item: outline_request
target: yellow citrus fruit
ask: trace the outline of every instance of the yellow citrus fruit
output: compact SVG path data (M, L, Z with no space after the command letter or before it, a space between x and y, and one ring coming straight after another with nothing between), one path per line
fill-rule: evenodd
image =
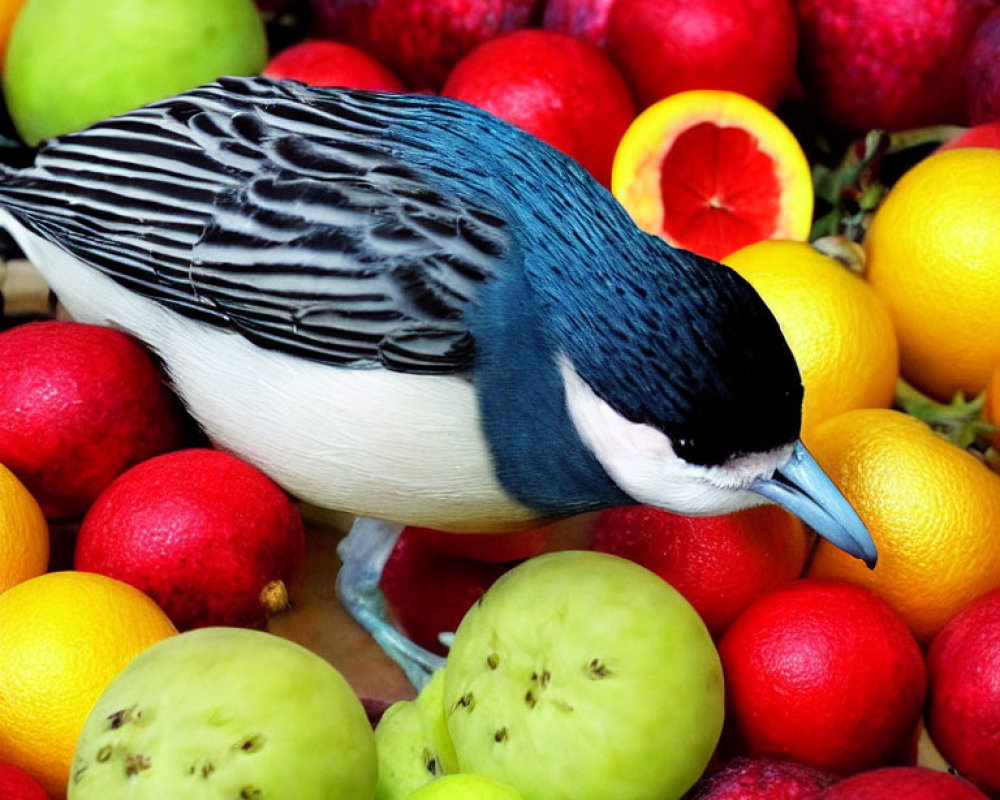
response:
M822 421L845 411L858 408L887 407L892 403L898 375L898 348L890 316L883 303L867 283L832 257L825 255L806 243L790 241L762 241L740 249L726 257L723 262L734 269L756 289L777 319L799 367L804 387L803 416L803 438L808 442L811 429Z
M0 464L0 594L16 584L45 572L48 564L50 543L47 523L37 502L15 475L7 468Z
M772 238L806 240L810 231L813 206L813 189L808 161L791 131L767 108L742 94L718 90L692 90L671 95L647 108L632 122L619 143L612 167L612 191L642 229L678 246L717 260L751 242Z
M900 347L901 373L912 385L940 400L951 400L958 390L971 397L981 392L1000 360L1000 337L997 333L997 309L1000 296L1000 150L991 148L966 148L935 153L906 171L877 208L865 240L867 279L885 301L894 320Z
M40 782L54 799L65 794L74 747L90 709L107 686L135 655L154 643L177 632L166 616L151 599L130 585L98 574L66 571L48 573L20 583L0 595L0 760L18 765Z
M954 446L917 419L887 408L849 411L820 424L814 431L810 445L814 456L866 523L880 554L873 570L822 540L818 544L807 572L814 577L844 580L865 586L893 606L924 645L957 613L976 598L1000 586L1000 478L970 454Z

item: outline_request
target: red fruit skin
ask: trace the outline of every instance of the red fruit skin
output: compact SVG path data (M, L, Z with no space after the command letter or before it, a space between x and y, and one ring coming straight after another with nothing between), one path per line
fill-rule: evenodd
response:
M942 144L937 150L941 151L969 147L977 147L1000 148L1000 120L993 122L983 123L972 127L955 137Z
M718 645L727 687L727 738L730 747L753 756L789 760L838 774L850 774L885 765L912 763L927 677L922 654L908 627L888 605L861 587L834 581L799 579L757 600L734 621Z
M440 655L447 655L447 649L439 640L439 633L454 632L468 610L500 576L519 562L491 563L458 557L435 551L426 545L418 529L405 528L396 543L385 565L380 581L380 587L385 598L390 619L398 630L422 647Z
M539 30L525 30L504 35L482 44L458 63L442 89L442 94L469 102L527 131L574 158L606 187L610 184L611 165L618 142L635 115L633 100L620 73L596 47L565 34Z
M1000 7L992 10L979 25L974 34L967 52L964 71L969 122L973 125L1000 120Z
M437 91L453 66L475 46L502 33L524 27L532 20L538 0L309 0L315 16L315 35L320 38L338 39L358 47L386 66L411 89Z
M645 107L668 95L691 89L718 89L740 92L773 109L793 85L797 44L796 18L790 0L616 0L611 9L608 22L606 49L626 78L640 107Z
M606 42L609 16L614 0L549 0L545 5L542 23L544 29L566 33L602 48Z
M215 625L263 628L268 615L259 595L268 582L280 580L291 590L302 572L305 554L305 535L299 510L279 487L256 468L226 453L199 448L176 451L145 461L122 475L99 497L81 523L73 562L76 570L96 572L130 583L154 599L179 630Z
M331 86L380 91L403 91L403 85L391 72L370 56L354 47L342 43L324 40L306 40L284 49L270 60L263 71L263 75L273 78L297 80L312 86Z
M5 800L49 800L48 795L40 784L26 772L20 768L11 764L0 762L0 799Z
M598 515L590 534L591 548L629 559L656 573L680 592L697 611L714 638L718 639L740 612L758 598L801 575L807 556L807 535L800 521L776 506L764 506L735 514L705 517L686 517L647 506L633 506L604 511Z
M526 559L540 554L545 551L548 540L546 529L541 527L508 533L478 534L455 533L411 526L408 530L408 536L418 537L422 544L435 552L460 558L496 564Z
M957 776L923 767L904 766L900 767L887 767L869 771L844 779L819 794L814 800L989 800L986 796L969 782Z
M701 779L685 796L684 800L808 800L838 780L833 774L792 762L761 758L740 757L732 760L717 771Z
M929 684L927 727L933 741L947 761L961 774L993 797L1000 796L1000 647L1000 591L995 591L975 601L958 614L939 632L930 645L927 657Z
M107 328L66 321L40 321L17 326L0 334L0 461L15 473L38 501L49 520L80 517L97 497L119 474L142 460L181 446L185 439L179 403L164 383L154 360L137 341L123 333Z
M965 55L976 27L995 4L994 0L840 0L834 4L825 0L798 0L800 55L800 75L807 96L823 120L853 134L876 128L896 130L935 124L967 124L963 69Z

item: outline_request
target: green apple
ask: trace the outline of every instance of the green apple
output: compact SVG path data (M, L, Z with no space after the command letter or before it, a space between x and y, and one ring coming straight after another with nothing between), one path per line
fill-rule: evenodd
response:
M439 778L406 796L404 800L525 800L525 796L512 787L485 776L474 774L455 774Z
M677 800L701 775L717 744L723 721L724 694L721 664L710 635L693 607L665 581L637 564L605 553L565 550L530 559L501 577L470 610L457 629L445 668L445 711L460 771L487 775L516 788L529 800Z
M3 89L16 130L30 146L52 136L78 130L97 121L227 75L257 75L267 60L267 41L260 15L252 0L26 0L12 31L3 68Z
M293 642L262 631L233 628L199 628L164 640L143 651L112 681L89 714L73 755L67 800L106 800L110 798L212 800L285 797L300 800L373 800L377 766L373 733L363 706L343 676L323 658Z
M375 731L375 738L378 763L378 778L375 800L401 800L419 787L443 775L457 771L457 761L447 728L444 712L444 670L437 670L415 700L396 702L384 712Z

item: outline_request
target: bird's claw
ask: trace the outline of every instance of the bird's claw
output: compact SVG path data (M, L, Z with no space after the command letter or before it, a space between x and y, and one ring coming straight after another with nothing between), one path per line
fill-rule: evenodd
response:
M389 622L385 599L379 587L380 578L385 564L402 529L400 525L370 518L357 518L350 531L339 544L337 551L342 564L336 583L337 594L344 608L375 640L386 654L401 667L407 678L419 692L435 671L445 665L443 658L417 645L401 633Z

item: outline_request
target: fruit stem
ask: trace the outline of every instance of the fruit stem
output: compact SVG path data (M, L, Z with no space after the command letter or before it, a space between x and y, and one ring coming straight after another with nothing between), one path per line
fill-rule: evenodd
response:
M941 403L925 395L900 377L896 384L895 403L897 408L922 421L953 444L969 452L989 464L998 462L995 451L991 455L989 437L997 431L997 427L981 419L985 396L985 391L968 401L959 391L950 403Z

